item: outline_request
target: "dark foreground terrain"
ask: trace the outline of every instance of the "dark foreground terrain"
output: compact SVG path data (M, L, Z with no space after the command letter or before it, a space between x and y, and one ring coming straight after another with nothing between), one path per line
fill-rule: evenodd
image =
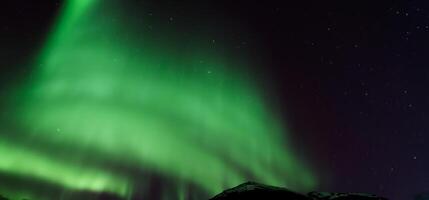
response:
M247 182L232 188L228 189L217 195L211 198L210 200L248 200L252 199L263 200L388 200L385 198L370 194L360 193L344 193L322 192L311 192L307 194L303 194L292 191L285 188L271 186L257 183L253 182ZM101 196L97 195L96 199L99 200L119 200L112 196ZM423 194L415 196L415 200L429 200L429 194ZM0 200L12 200L7 198L6 198L0 195ZM84 197L83 199L88 199Z
M375 195L359 193L342 193L320 192L311 192L306 195L291 191L287 189L283 188L270 186L252 182L248 182L240 185L236 187L226 190L212 198L211 200L245 200L250 199L273 200L387 200L386 198L375 196Z

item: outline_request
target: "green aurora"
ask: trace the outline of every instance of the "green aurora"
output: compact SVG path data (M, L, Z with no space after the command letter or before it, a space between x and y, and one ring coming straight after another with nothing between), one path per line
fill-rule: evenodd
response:
M37 59L29 77L12 93L9 108L14 113L8 121L20 131L2 127L3 134L0 144L0 173L7 174L45 181L70 191L87 191L112 193L127 199L149 187L145 178L151 173L161 174L173 183L177 189L163 192L166 199L192 198L189 187L195 186L209 196L250 179L268 184L283 186L298 190L309 190L317 185L315 178L293 153L285 135L286 129L266 104L254 82L237 68L233 70L230 66L238 62L230 61L215 50L201 49L196 42L183 49L174 39L162 40L158 38L169 38L169 34L156 38L131 25L133 18L120 11L120 1L67 0ZM24 189L15 190L2 188L0 192L17 198L35 198L35 193Z

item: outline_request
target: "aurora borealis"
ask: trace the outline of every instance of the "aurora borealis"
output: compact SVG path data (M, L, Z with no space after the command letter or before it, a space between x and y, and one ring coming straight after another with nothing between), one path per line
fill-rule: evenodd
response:
M317 179L294 153L287 136L288 131L262 96L261 89L245 71L246 67L230 68L240 63L214 50L202 48L199 40L211 40L198 35L187 47L182 47L172 34L159 32L156 38L132 24L136 17L127 15L126 8L119 1L77 0L67 0L32 65L31 75L11 91L8 108L13 114L8 118L9 125L2 128L4 140L0 141L0 152L4 153L0 160L0 172L4 174L23 176L56 185L66 191L84 191L112 193L126 199L132 198L137 194L154 192L147 189L151 183L144 178L152 173L161 174L175 186L161 192L163 199L200 199L189 192L195 187L208 196L248 180L253 180L300 190L308 190L316 187ZM19 198L34 198L34 189L21 188L16 190L0 189L0 193Z

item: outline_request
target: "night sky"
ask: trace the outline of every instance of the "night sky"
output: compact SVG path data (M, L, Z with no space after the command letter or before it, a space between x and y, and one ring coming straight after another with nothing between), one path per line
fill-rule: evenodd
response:
M196 27L221 27L216 31L195 31L222 43L226 55L247 58L250 64L245 70L257 79L271 105L276 108L282 119L293 133L288 135L298 156L302 157L318 178L319 186L316 190L342 192L362 192L373 193L393 199L412 199L415 194L429 191L428 133L429 129L429 96L426 90L429 80L429 3L424 1L295 1L291 2L267 0L258 2L240 1L207 1L203 2L181 1L156 1L145 3L136 0L123 2L137 5L134 9L141 9L142 15L154 16L167 31L169 25L178 30L178 39L192 37L186 34ZM62 1L9 1L2 2L0 24L0 79L1 104L5 102L10 88L29 76L33 57L42 44L61 5Z

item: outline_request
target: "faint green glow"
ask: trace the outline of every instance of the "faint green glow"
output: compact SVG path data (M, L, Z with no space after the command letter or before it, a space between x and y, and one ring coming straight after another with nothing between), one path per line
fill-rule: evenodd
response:
M120 168L103 167L103 162L114 161L126 166L133 166L142 170L160 173L179 183L177 198L185 198L187 184L195 184L210 195L250 179L268 184L285 186L296 189L308 189L314 187L316 183L313 176L298 161L292 153L284 136L284 129L269 111L253 85L239 72L227 70L229 62L218 55L197 50L188 52L172 51L168 50L169 42L158 44L147 39L129 35L140 30L118 22L127 18L113 12L113 8L105 5L101 8L92 0L70 0L41 54L30 81L19 91L15 101L16 114L13 118L23 127L26 140L40 142L60 152L71 152L70 156L79 157L81 162L68 161L60 156L32 152L26 149L13 148L10 144L0 143L0 152L10 152L0 158L0 170L17 174L22 174L57 183L65 188L112 192L124 197L137 190L134 185L145 181L145 177L134 177L132 173ZM25 160L32 163L31 167L25 165L17 160Z
M0 142L0 152L7 152L7 155L2 155L0 162L0 170L5 172L12 171L18 175L22 175L30 177L41 178L51 182L61 184L70 189L77 190L88 190L101 192L105 191L125 195L127 194L128 182L122 177L117 177L110 172L106 172L101 169L93 168L91 166L75 165L65 162L59 162L47 155L39 154L31 150L23 148L17 149L15 145Z

